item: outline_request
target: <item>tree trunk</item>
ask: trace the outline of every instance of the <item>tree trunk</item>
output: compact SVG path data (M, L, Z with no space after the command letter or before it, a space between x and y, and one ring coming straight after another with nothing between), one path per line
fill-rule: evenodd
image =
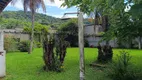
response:
M142 48L142 44L141 37L138 38L139 44L139 49L141 49Z
M66 54L67 44L67 42L63 40L60 40L60 44L59 42L60 46L60 61L62 65L63 65Z
M109 27L108 23L109 25L108 20L108 15L107 17L106 15L102 17L102 27L104 32L107 32ZM106 40L106 45L109 45L109 40Z
M56 35L55 40L53 39L48 40L50 39L48 39L47 34L43 34L45 35L41 37L43 37L43 59L45 64L44 69L46 71L56 71L60 72L62 69L61 68L63 65L64 60L66 55L67 43L68 42L64 41L64 37L62 37L62 35L57 37Z
M112 47L108 45L104 45L104 46L99 45L97 48L98 48L98 56L97 61L100 62L107 62L112 60L113 54Z
M46 41L43 41L43 59L45 64L45 68L43 69L46 69L46 67L48 64L48 56L47 52L48 50L48 46L46 45L48 45Z
M35 13L33 11L32 14L32 27L31 25L32 29L30 41L30 48L28 53L31 54L33 47L33 43L34 37L33 39L34 35L34 17Z
M85 72L84 59L84 32L83 19L83 13L81 12L79 12L78 21L79 31L78 36L79 34L79 41L80 55L80 80L85 80Z
M48 39L46 35L44 36L42 37L44 37L43 44L43 59L45 64L44 69L44 70L49 71L49 70L53 70L54 59L54 55L53 50L54 46L52 41L48 41Z
M108 23L108 16L103 16L102 19L102 24L103 30L104 32L108 31L109 26Z
M95 25L99 25L99 16L97 10L95 10L95 20L94 18L95 22Z
M47 54L48 58L47 63L48 61L48 66L47 64L48 70L52 70L52 67L54 63L53 62L54 58L53 47L54 47L52 43L53 42L49 42L48 46L48 50L46 54Z

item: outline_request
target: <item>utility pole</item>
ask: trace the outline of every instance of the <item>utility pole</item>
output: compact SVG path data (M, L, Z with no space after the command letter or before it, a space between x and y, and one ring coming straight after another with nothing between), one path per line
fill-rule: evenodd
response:
M83 18L83 13L81 12L79 12L78 17L78 24L79 30L78 28L79 32L78 30L79 42L80 57L80 80L85 80L85 72L84 59L84 31Z
M66 20L71 19L64 16L68 14L77 14L78 16L78 33L79 47L80 59L79 64L80 62L79 66L80 72L80 80L85 80L85 66L84 53L84 30L83 17L83 12L79 12L81 11L77 12L67 13L65 13L62 18L61 20Z

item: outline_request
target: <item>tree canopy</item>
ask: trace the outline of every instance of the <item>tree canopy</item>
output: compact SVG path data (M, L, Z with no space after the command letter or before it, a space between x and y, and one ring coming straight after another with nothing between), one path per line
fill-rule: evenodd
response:
M107 25L109 26L108 31L105 33L104 40L110 40L116 38L126 41L126 38L128 42L129 41L138 37L141 37L142 35L142 13L142 0L65 0L65 3L62 4L62 6L66 6L70 7L73 6L77 6L80 10L81 11L89 15L93 12L94 13L98 12L99 14L103 16L107 16L108 20L108 21Z

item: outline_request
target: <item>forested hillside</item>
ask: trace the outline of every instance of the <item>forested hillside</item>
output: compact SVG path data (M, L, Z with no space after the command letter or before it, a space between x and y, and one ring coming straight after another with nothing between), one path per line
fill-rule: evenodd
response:
M5 11L3 12L2 13L0 19L0 28L6 28L10 29L15 28L17 27L22 28L26 26L30 26L31 20L31 13L30 12L26 12L26 13L22 11ZM35 18L35 22L39 24L46 25L56 25L63 22L63 21L58 18L53 18L55 17L48 16L44 14L42 14L36 13Z
M26 13L22 11L5 11L2 13L2 17L5 18L10 18L24 21L31 21L31 13L30 12L26 12ZM59 18L55 18L50 16L48 16L44 14L42 14L36 13L35 17L35 21L41 23L50 24L54 23L58 23L62 22Z
M0 19L0 28L6 28L10 29L15 28L17 27L22 28L26 26L26 27L30 27L31 21L31 14L30 12L26 12L26 13L23 11L6 11L2 12L0 16L1 16ZM58 18L52 17L53 16L48 16L44 14L36 13L35 16L35 22L39 24L46 25L53 25L57 27L61 24L67 21L63 21ZM90 24L90 22L88 22L88 19L84 19L84 24Z

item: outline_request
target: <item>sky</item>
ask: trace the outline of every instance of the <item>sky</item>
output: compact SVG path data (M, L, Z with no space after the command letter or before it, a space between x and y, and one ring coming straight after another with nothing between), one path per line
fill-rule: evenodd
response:
M44 0L46 7L46 13L41 10L43 9L40 8L36 11L39 13L47 14L49 16L58 17L56 18L61 18L62 17L64 13L73 12L77 12L77 8L75 7L68 8L64 7L61 7L61 4L64 2L59 0L55 0L55 2L53 3L48 0ZM23 10L23 6L21 0L17 0L19 1L14 5L11 5L11 3L7 4L9 5L3 10L6 11L14 11ZM76 15L66 15L69 17L76 17Z

